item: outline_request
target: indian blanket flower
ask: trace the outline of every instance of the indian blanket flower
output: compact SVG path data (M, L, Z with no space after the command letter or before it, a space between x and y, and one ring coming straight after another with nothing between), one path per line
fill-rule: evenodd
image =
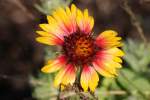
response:
M54 82L54 86L58 87L61 85L73 85L78 76L79 78L80 76L80 85L83 89L85 91L90 91L94 92L94 91L98 84L99 80L99 78L98 73L106 77L113 77L117 76L117 69L121 68L122 59L120 58L124 55L123 51L118 48L122 45L121 41L120 43L121 37L117 37L117 32L116 32L112 30L107 30L101 33L100 34L97 38L94 38L92 34L93 33L92 29L94 25L94 21L93 17L89 15L87 8L83 11L79 10L73 3L70 8L66 7L65 9L61 8L59 8L50 15L47 16L48 23L46 24L41 24L39 25L42 30L43 31L37 31L37 33L41 36L36 38L37 41L48 45L56 45L60 47L61 47L61 53L57 58L53 60L49 60L48 62L41 70L46 73L50 73L54 72L59 71L56 76ZM77 73L80 68L80 74L77 74Z

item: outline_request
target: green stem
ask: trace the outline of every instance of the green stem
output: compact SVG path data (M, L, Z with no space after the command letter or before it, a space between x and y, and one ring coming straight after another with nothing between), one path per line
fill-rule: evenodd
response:
M77 71L77 75L76 79L75 84L79 85L80 83L81 70L82 70L80 66L79 66L77 70L78 72Z
M60 100L61 88L61 84L59 87L57 98L57 100Z

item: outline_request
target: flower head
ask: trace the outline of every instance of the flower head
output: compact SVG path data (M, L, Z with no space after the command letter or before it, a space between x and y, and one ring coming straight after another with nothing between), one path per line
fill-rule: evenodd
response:
M116 32L112 30L107 30L103 32L96 38L95 39L92 35L92 29L94 25L94 21L93 17L88 14L88 10L86 8L83 12L77 8L74 4L73 5L72 3L71 8L67 7L65 9L61 8L59 8L51 14L53 15L51 16L47 16L48 24L40 24L40 27L44 30L36 32L41 36L36 38L38 42L50 45L56 45L61 47L61 55L60 55L54 60L49 60L48 62L42 69L43 72L48 73L54 72L59 70L59 71L55 78L54 83L56 87L60 86L60 84L67 85L73 85L76 79L78 70L81 69L80 80L80 84L84 91L94 91L98 84L99 78L98 73L106 77L115 77L117 74L117 68L121 68L121 64L122 62L121 57L125 54L117 47L121 47L120 37L117 37L117 32Z

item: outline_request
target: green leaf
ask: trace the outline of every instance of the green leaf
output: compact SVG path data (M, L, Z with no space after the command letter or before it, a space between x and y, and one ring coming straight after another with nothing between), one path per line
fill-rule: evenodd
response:
M40 0L41 2L40 6L39 4L36 4L35 7L36 8L41 12L47 15L50 15L56 8L60 7L64 7L70 4L72 0Z
M58 92L56 88L54 88L53 83L53 75L51 74L42 74L40 73L38 78L32 77L31 75L30 82L31 86L32 85L34 89L32 94L33 96L34 97L39 100L50 100L50 98L56 99L57 97Z
M126 68L122 69L118 78L118 82L130 93L133 95L137 96L140 95L141 97L142 98L144 97L142 96L149 97L150 95L150 85L149 81L145 78L141 76L140 76L136 73L128 69L124 69Z
M148 68L148 66L150 63L150 56L147 55L150 55L150 46L148 43L145 47L144 43L142 43L135 41L129 39L126 43L125 41L125 45L123 47L124 52L125 50L125 54L124 58L126 62L127 60L127 62L132 69L137 72L142 72L140 71L145 72L146 72Z

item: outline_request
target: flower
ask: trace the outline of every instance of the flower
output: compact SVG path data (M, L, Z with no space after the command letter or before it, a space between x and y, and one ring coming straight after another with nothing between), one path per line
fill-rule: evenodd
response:
M92 29L94 25L94 21L93 17L88 14L88 10L86 8L83 12L79 9L73 4L72 3L71 8L67 7L65 9L61 8L59 8L50 15L47 16L48 24L42 24L38 25L44 30L36 32L41 36L36 38L38 42L50 45L56 45L61 47L61 55L60 55L54 60L49 60L48 62L41 70L46 73L50 73L54 72L59 71L55 78L54 82L54 86L59 87L57 86L64 85L72 85L74 84L77 77L80 77L80 85L83 89L85 91L90 91L94 92L98 84L99 80L99 78L98 73L106 77L113 77L117 76L117 69L122 67L121 66L122 61L121 57L124 55L123 51L118 48L122 45L121 41L120 43L121 37L117 37L117 32L116 32L112 30L107 30L103 32L96 38L95 39L92 35ZM81 70L80 76L76 76L79 69Z

